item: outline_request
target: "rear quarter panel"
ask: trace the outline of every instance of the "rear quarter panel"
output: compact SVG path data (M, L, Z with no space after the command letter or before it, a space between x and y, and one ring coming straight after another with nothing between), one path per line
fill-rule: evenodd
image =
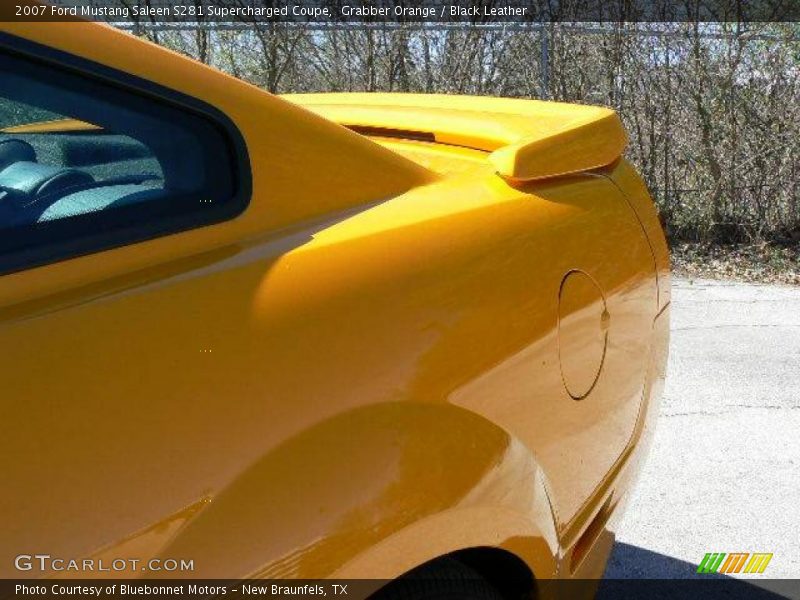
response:
M10 350L0 372L4 385L3 417L10 433L1 441L0 465L12 492L0 498L5 523L2 568L20 548L45 548L55 555L86 555L103 548L112 554L138 536L148 541L146 553L194 557L198 575L235 576L257 573L315 577L329 574L420 520L470 514L476 523L440 532L439 547L452 549L483 544L518 547L541 572L554 573L559 533L570 523L626 447L638 413L655 299L652 259L637 224L606 178L582 176L527 190L514 189L492 175L482 174L419 188L399 197L257 240L3 309L0 344ZM565 392L559 372L556 329L559 285L565 271L582 268L602 282L617 330L595 396L577 403ZM153 528L198 502L200 508L183 528ZM496 521L491 539L478 540L491 509L506 511L505 529ZM406 561L430 559L424 543Z
M44 24L11 32L200 97L228 114L245 136L253 171L253 199L247 211L234 221L0 277L1 418L7 433L0 441L0 467L7 491L1 497L0 577L20 576L12 567L15 554L41 551L57 556L175 556L195 559L194 576L236 577L252 574L307 577L332 575L394 576L441 553L477 545L504 546L526 559L540 577L558 574L561 552L586 526L615 467L631 446L643 397L657 295L653 256L638 220L617 188L603 175L582 175L514 188L485 168L443 179L369 142L246 85L100 26ZM558 298L562 278L576 268L589 274L602 288L611 317L608 351L598 383L587 398L575 402L564 389L558 355Z

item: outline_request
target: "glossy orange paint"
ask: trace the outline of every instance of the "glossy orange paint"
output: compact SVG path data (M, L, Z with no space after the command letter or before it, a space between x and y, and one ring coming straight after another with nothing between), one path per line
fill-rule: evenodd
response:
M562 281L559 293L559 323L558 327L559 359L563 382L570 396L577 400L584 398L591 392L602 370L608 343L608 331L610 327L610 317L602 290L589 275L581 271L575 270L568 273Z
M484 151L410 140L363 137L292 104L168 51L98 24L0 24L14 35L89 59L202 99L225 112L243 133L251 160L254 193L247 211L231 221L0 277L0 330L3 436L0 447L1 496L0 577L37 575L13 570L13 556L35 550L57 556L175 556L194 560L193 577L392 577L447 552L478 546L502 547L523 559L540 579L600 573L608 545L589 526L608 532L635 474L665 370L668 306L663 236L652 224L655 212L633 170L621 159L599 170L528 183L500 177ZM580 340L606 338L601 368L588 394L575 401L564 384L562 362L581 365ZM570 272L584 272L597 286L576 285L559 309L561 284ZM597 309L600 289L607 316Z

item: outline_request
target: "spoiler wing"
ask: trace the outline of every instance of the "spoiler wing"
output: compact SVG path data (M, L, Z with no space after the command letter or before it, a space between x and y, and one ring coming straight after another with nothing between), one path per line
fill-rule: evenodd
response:
M611 164L622 154L628 138L616 112L608 108L531 100L445 95L347 93L286 95L282 97L339 124L358 130L434 141L440 143L467 147L491 152L488 158L500 175L515 180L527 181L586 171Z

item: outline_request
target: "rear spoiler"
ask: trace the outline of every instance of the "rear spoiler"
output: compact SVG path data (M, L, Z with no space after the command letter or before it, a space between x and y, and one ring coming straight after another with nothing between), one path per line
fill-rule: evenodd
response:
M391 135L467 147L490 152L488 158L500 175L515 180L527 181L580 172L607 166L620 157L626 145L627 137L619 117L613 110L601 107L529 100L463 96L403 94L336 93L287 95L282 97L326 118L355 130L376 135Z

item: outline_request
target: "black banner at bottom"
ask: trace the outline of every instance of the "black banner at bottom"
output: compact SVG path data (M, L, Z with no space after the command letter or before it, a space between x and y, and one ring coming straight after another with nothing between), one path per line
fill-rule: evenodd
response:
M435 589L447 590L446 580L418 579L403 578L395 581L379 580L332 579L314 580L284 579L259 579L241 581L176 579L170 580L54 579L0 580L0 600L84 600L88 599L121 600L199 600L217 598L236 600L252 599L317 600L321 598L356 600L395 598L398 586L403 587L402 597L413 600L415 588L424 599L444 598L453 599L452 595L435 596ZM556 600L595 597L599 600L621 600L645 598L649 600L673 599L712 600L757 600L800 599L800 579L770 579L746 580L712 575L708 578L674 579L537 580L529 597Z

